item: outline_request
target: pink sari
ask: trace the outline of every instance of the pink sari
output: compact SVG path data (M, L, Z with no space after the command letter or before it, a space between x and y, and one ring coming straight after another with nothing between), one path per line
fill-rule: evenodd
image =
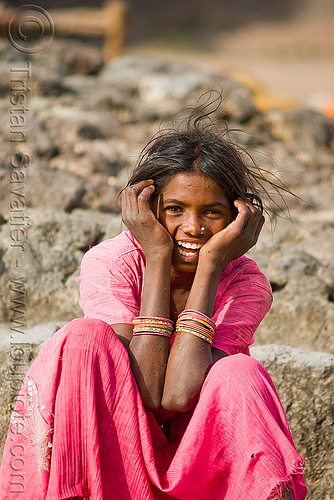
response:
M221 359L211 369L203 385L197 406L193 412L177 414L171 419L168 439L151 413L144 410L139 392L130 369L128 354L110 326L101 320L87 319L75 319L60 330L44 346L27 374L12 417L2 464L0 494L0 499L47 500L61 500L72 497L82 497L93 500L242 500L266 500L289 484L297 500L304 500L306 492L302 474L304 462L295 449L282 407L268 373L260 363L245 354L237 354Z

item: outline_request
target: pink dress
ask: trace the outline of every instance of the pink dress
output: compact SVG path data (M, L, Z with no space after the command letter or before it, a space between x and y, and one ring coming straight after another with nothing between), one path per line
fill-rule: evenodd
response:
M270 286L254 262L244 257L233 261L223 271L218 289L213 317L218 327L213 345L230 354L213 365L202 387L198 403L193 411L175 414L170 421L167 437L151 413L144 410L139 392L131 371L127 352L109 325L119 323L130 323L139 311L142 285L145 271L145 259L142 249L128 231L115 238L104 242L91 249L84 257L81 268L80 303L86 318L74 320L63 327L44 345L25 378L11 421L1 469L0 499L47 500L62 500L72 497L101 500L268 500L288 484L294 492L295 500L304 500L306 493L303 477L304 462L295 449L282 407L269 375L261 364L247 355L255 330L272 303Z

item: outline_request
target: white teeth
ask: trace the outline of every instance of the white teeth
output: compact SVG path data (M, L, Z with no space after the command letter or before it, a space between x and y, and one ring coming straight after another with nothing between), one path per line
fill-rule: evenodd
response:
M193 253L187 252L182 249L183 248L178 248L180 249L178 250L180 255L187 257L194 255Z
M188 242L184 242L178 241L177 243L178 245L188 249L197 250L201 248L203 246L200 244L192 243Z

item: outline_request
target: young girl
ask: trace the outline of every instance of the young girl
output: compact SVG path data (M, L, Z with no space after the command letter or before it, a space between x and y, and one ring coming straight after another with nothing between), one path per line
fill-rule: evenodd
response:
M129 230L90 249L83 258L80 281L80 303L86 318L73 320L54 335L43 348L26 376L11 422L2 465L1 499L62 500L72 498L99 500L263 500L271 498L303 500L306 494L302 473L304 462L295 449L284 413L272 382L264 367L248 355L254 332L271 305L272 297L270 285L255 263L244 255L256 242L264 222L263 209L258 187L261 173L247 166L235 147L224 137L202 125L203 120L189 119L185 127L160 133L145 148L127 186L121 194L123 220Z

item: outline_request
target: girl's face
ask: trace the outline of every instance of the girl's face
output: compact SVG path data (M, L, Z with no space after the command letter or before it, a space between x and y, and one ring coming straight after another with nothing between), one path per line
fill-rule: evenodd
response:
M157 208L157 218L173 238L174 244L172 263L177 270L193 272L196 270L200 248L213 235L225 228L231 221L231 206L224 192L214 180L198 171L190 173L181 173L174 176L163 189L158 199Z

